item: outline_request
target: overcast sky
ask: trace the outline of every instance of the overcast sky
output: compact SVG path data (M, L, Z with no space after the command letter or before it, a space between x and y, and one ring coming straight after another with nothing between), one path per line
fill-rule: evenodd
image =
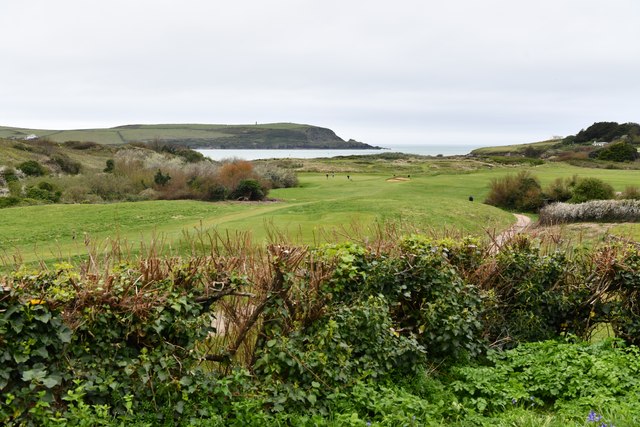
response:
M101 127L138 123L212 123L297 122L329 127L345 139L351 138L377 145L406 144L500 144L529 142L574 133L596 121L640 122L640 0L387 0L243 0L223 1L209 0L0 0L0 125L55 129Z

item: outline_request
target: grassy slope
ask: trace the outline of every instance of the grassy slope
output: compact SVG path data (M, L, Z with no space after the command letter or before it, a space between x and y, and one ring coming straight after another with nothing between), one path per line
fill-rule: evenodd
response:
M133 142L149 142L158 139L191 146L214 146L219 143L231 147L246 145L252 148L255 144L269 148L276 144L282 143L321 148L322 146L338 148L343 144L346 149L347 144L329 131L309 125L289 123L275 123L274 124L244 125L173 124L143 125L130 125L104 129L54 130L17 128L0 126L0 138L15 138L20 139L30 134L49 139L54 142L77 141L90 141L102 144L111 145ZM316 131L316 136L319 131L322 135L313 140L306 140L305 131ZM363 148L368 147L362 144Z
M389 160L366 156L355 158L300 160L286 159L283 163L316 172L300 173L301 188L273 190L271 194L279 202L254 204L240 203L209 203L193 201L161 201L96 205L53 205L0 209L0 247L6 256L18 252L27 260L55 258L54 254L73 255L84 254L83 237L85 232L97 242L116 235L131 242L149 241L154 234L163 235L168 243L178 246L183 231L195 228L250 231L257 242L263 242L274 228L287 233L292 239L310 243L322 239L324 233L357 226L369 226L380 220L408 224L421 230L451 228L482 234L484 228L504 228L513 221L510 214L481 203L487 193L491 179L519 171L522 167L496 167L474 160L443 159L428 161L412 158ZM545 185L559 177L569 177L573 175L599 177L621 191L627 185L640 182L640 171L631 171L581 168L559 163L550 163L529 168ZM110 153L108 149L76 150L65 149L68 155L82 157L86 167L100 169ZM24 151L0 145L0 154L26 155ZM403 177L412 176L409 181L387 182L395 174ZM623 229L631 234L635 224ZM335 172L335 177L326 178L326 172ZM471 194L477 202L467 201Z
M16 141L4 139L0 139L0 165L6 165L15 167L21 163L28 160L35 160L41 163L46 163L50 160L50 156L57 153L65 155L69 157L73 160L81 163L83 167L83 172L87 173L102 171L105 166L106 160L113 157L114 151L114 147L109 147L99 146L84 150L73 149L62 145L46 146L38 145L28 141Z
M275 203L248 204L244 203L210 203L190 201L161 201L96 205L53 205L0 209L0 242L6 256L19 252L26 261L56 258L58 253L66 256L86 253L83 247L83 237L86 232L98 242L115 235L132 242L149 241L154 233L163 235L168 243L178 244L184 230L216 228L220 230L250 230L258 243L265 240L271 227L288 233L292 238L310 242L321 235L323 231L339 230L344 227L372 225L376 220L410 222L421 229L449 227L459 228L471 232L482 232L483 227L505 228L512 220L511 215L489 206L467 202L468 192L482 192L486 183L461 175L421 176L406 182L386 182L387 175L359 174L348 180L342 173L328 180L324 174L302 174L300 179L303 186L299 188L274 190L272 196L282 200Z
M542 149L546 149L550 148L554 145L558 144L561 140L555 139L551 140L543 141L531 143L510 145L502 146L498 146L484 147L473 150L471 154L480 155L499 155L509 153L522 153L525 149L529 148Z

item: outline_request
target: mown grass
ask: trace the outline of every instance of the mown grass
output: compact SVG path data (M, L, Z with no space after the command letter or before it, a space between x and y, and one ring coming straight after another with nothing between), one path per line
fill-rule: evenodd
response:
M425 232L454 230L467 234L486 235L485 230L503 230L514 221L511 214L482 203L487 193L491 180L526 168L537 176L544 186L559 177L587 176L600 178L620 190L640 180L640 171L588 169L556 163L527 168L495 166L475 161L445 159L440 161L414 160L383 161L366 158L355 159L317 160L302 163L302 169L336 168L334 174L304 172L299 174L301 187L273 190L269 195L277 201L263 203L176 201L158 201L88 205L50 205L0 209L0 247L6 260L17 253L27 262L85 255L84 236L88 235L92 242L104 242L107 238L124 240L135 246L159 236L174 250L186 250L183 231L250 232L258 245L264 242L276 231L297 243L316 243L331 239L342 239L355 229L361 231L382 223L390 223L416 231ZM639 237L640 228L635 225L613 226L611 233ZM574 235L577 240L599 240L603 234L577 231ZM407 180L390 182L394 175ZM469 202L468 197L473 195L475 202Z
M154 235L162 235L167 243L179 246L183 230L250 231L257 243L264 242L275 229L297 242L310 243L330 236L336 236L352 228L365 229L379 223L390 222L426 232L432 229L454 228L470 233L483 233L484 228L505 228L514 220L510 214L490 206L468 201L468 194L485 191L484 184L465 175L455 176L424 176L401 182L388 182L386 175L358 174L349 178L339 173L328 180L324 174L301 174L300 179L302 186L298 188L273 190L271 194L277 201L258 203L229 202L213 203L190 201L158 201L88 205L49 205L0 209L0 242L5 255L19 252L25 261L55 258L54 254L75 255L86 253L83 244L85 233L94 241L117 237L133 243L148 241Z

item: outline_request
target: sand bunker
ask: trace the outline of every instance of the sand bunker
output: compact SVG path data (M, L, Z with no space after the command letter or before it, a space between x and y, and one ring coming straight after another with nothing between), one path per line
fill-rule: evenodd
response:
M387 182L399 182L410 181L410 178L400 177L396 177L392 178L386 179Z

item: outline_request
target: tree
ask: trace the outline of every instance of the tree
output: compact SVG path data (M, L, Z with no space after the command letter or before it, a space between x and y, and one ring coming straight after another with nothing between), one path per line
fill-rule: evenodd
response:
M620 142L618 143L611 144L603 148L597 152L597 158L600 160L605 160L618 162L631 161L635 161L638 157L638 153L636 147L628 143L624 142Z

